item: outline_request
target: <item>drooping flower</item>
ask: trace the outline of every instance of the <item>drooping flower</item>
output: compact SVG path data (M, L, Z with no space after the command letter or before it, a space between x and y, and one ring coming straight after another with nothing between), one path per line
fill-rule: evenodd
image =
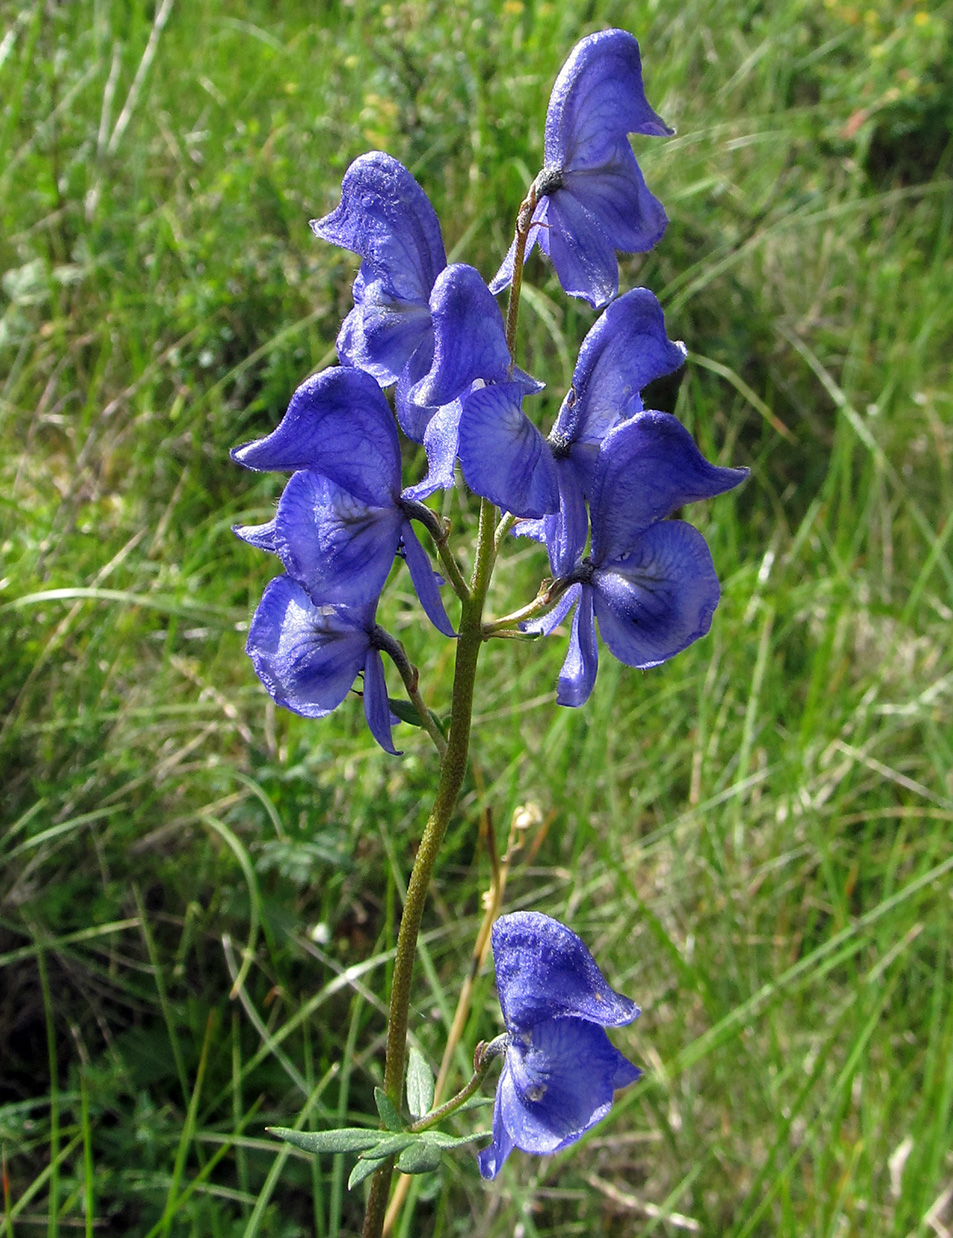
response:
M659 201L649 192L628 140L629 133L666 137L673 132L650 107L645 96L638 43L627 31L612 29L588 36L576 45L556 79L546 117L543 169L534 183L538 202L532 217L526 256L537 242L551 260L564 291L587 300L596 309L607 303L619 291L616 251L641 252L651 249L663 235L668 220ZM490 287L495 294L512 282L515 241Z
M437 276L447 264L439 221L424 191L403 165L385 152L371 151L357 158L344 173L339 206L323 219L311 221L311 229L322 239L357 253L363 260L353 287L355 307L346 317L336 343L342 362L369 371L383 387L398 381L420 348L426 352L432 345L429 297Z
M354 304L337 337L337 350L342 363L369 372L383 388L396 383L395 403L398 419L408 437L427 446L432 478L440 475L440 485L451 485L456 443L450 455L450 481L446 481L447 423L455 430L452 413L443 417L442 438L425 438L428 426L438 410L455 402L476 381L501 382L511 366L502 320L495 301L475 268L459 263L447 266L440 225L429 199L409 171L391 156L377 150L361 156L350 165L343 179L341 202L327 217L310 223L316 236L359 254L363 261L353 286ZM422 498L439 486L422 484L417 489Z
M356 606L377 601L398 550L402 550L421 603L434 625L447 636L454 635L437 587L430 562L411 525L415 504L402 495L400 448L396 428L386 399L371 375L349 367L333 367L307 380L294 394L283 419L270 435L233 450L235 461L254 470L295 471L281 497L273 522L237 533L247 541L278 554L290 576L307 591L313 603Z
M552 1154L572 1144L608 1113L615 1091L636 1080L641 1072L611 1044L603 1028L631 1023L640 1013L638 1005L611 989L582 940L566 926L539 912L519 912L500 917L492 929L492 944L498 992L507 1033L505 1056L494 1105L492 1143L479 1154L481 1176L493 1179L514 1147L532 1154Z
M571 384L545 445L554 458L560 509L537 523L523 522L517 532L545 542L555 577L570 572L588 533L585 500L590 494L593 469L602 443L610 430L643 410L641 391L651 382L677 370L687 357L684 345L667 338L662 308L654 294L644 288L636 288L622 295L607 308L587 334L580 349Z
M321 718L335 709L345 698L362 671L365 718L375 739L388 752L398 756L393 744L390 713L381 657L375 642L378 630L375 621L376 602L361 607L315 606L302 586L284 574L270 581L250 625L246 648L260 679L277 704L306 717Z
M584 534L562 550L564 568L557 586L565 590L555 608L541 619L524 625L526 630L549 634L576 605L567 656L559 677L557 703L569 706L583 705L592 691L597 671L596 618L600 634L614 656L626 665L647 669L670 659L708 632L721 591L708 546L701 534L685 522L665 518L687 503L716 496L735 487L748 476L748 469L716 467L704 459L687 430L671 415L648 410L624 422L606 435L593 469L590 497L591 537L590 553L584 556Z

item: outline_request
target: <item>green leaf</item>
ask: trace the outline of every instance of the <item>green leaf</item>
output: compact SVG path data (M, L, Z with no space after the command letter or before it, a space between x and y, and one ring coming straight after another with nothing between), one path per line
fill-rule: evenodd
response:
M267 1127L269 1133L305 1151L313 1153L327 1153L360 1152L373 1147L381 1141L381 1132L364 1128L342 1128L319 1132L302 1132L287 1128Z
M435 1084L433 1072L426 1060L416 1047L410 1047L406 1086L408 1107L413 1118L419 1119L429 1112L433 1103Z
M491 1106L494 1102L494 1097L473 1096L463 1103L455 1112L460 1113L477 1108Z
M398 1170L410 1174L419 1174L433 1171L439 1167L442 1156L442 1149L434 1143L423 1138L419 1138L402 1152L396 1162Z
M349 1191L355 1187L376 1171L379 1167L379 1162L375 1160L358 1160L354 1166L349 1176L347 1186Z
M381 1087L375 1087L374 1093L376 1105L381 1119L388 1130L394 1132L400 1132L404 1126L399 1113L393 1103Z
M388 705L392 713L403 722L419 728L422 724L417 708L409 701L402 698L394 698L388 697Z
M460 1147L479 1139L492 1137L492 1131L478 1131L466 1136L454 1137L438 1130L428 1130L420 1134L418 1138L444 1151Z
M361 1159L381 1160L399 1153L419 1137L407 1133L379 1136L379 1141L376 1145L365 1150L360 1153Z

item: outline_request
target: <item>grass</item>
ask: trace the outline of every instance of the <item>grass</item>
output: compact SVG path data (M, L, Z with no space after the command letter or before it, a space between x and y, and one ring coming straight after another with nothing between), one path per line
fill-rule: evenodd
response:
M518 1156L488 1189L465 1153L416 1187L400 1233L941 1236L953 1226L953 848L953 657L953 399L947 365L953 339L950 2L801 5L509 3L245 3L85 1L0 8L0 476L3 828L0 838L0 1139L5 1163L2 1234L333 1235L354 1232L363 1208L344 1188L349 1165L274 1146L267 1124L313 1129L369 1119L382 1062L383 1011L398 909L435 770L423 739L401 727L401 761L376 751L352 705L313 725L271 708L242 653L245 628L271 568L229 526L266 517L280 482L234 469L227 449L272 427L297 383L332 360L335 331L350 302L353 258L313 240L306 221L333 206L344 167L370 145L404 159L435 201L451 254L492 275L540 152L546 99L557 68L581 33L614 23L641 40L650 99L679 135L637 145L646 175L672 219L659 248L622 263L623 286L650 285L692 355L679 390L661 390L712 459L752 467L745 489L691 513L710 541L725 591L710 637L656 672L629 672L605 656L587 709L557 710L552 697L564 642L492 645L483 660L473 766L430 906L412 1030L436 1064L477 927L489 869L476 827L484 812L502 836L521 805L539 808L507 888L507 907L533 906L571 922L643 1017L616 1040L647 1072L584 1143L551 1161ZM554 415L591 315L534 259L521 327L521 364L548 379L540 416ZM423 627L398 574L386 618L406 642L435 708L446 704L448 649ZM514 542L494 588L498 614L532 595L543 569L537 550ZM489 969L479 980L464 1047L500 1027ZM447 507L465 547L473 538L473 512L454 494Z

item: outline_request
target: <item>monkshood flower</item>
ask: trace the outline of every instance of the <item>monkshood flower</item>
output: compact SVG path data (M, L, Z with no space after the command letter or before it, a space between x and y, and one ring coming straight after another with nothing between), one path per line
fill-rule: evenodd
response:
M518 912L498 918L491 933L498 994L507 1031L504 1063L495 1097L492 1143L479 1154L481 1176L493 1179L514 1147L533 1154L552 1154L572 1144L609 1112L615 1091L635 1081L642 1073L611 1044L603 1028L631 1023L641 1012L635 1003L611 989L581 938L556 920L537 912Z
M533 212L526 256L537 242L551 260L564 291L587 300L595 309L607 304L619 291L616 251L641 252L651 249L662 237L668 220L659 201L649 192L628 140L628 133L665 137L673 132L650 107L645 96L638 43L630 33L613 28L584 38L573 50L558 76L550 99L545 126L544 165L533 186L538 202ZM495 294L512 282L515 242L490 286Z
M563 564L574 563L553 586L555 592L563 591L555 608L539 620L524 624L524 630L550 633L575 606L568 653L558 680L557 703L568 706L584 705L594 686L598 662L595 622L611 653L625 665L646 669L666 661L707 633L721 592L708 546L701 534L685 522L665 518L687 503L713 497L732 489L747 477L748 469L716 467L704 459L687 430L672 415L651 411L639 414L611 430L601 446L593 471L590 496L591 536L590 554L583 556L584 536L563 549Z
M428 456L429 473L423 481L405 492L416 500L453 484L454 461L459 457L465 480L472 491L517 514L535 517L556 509L559 501L554 476L527 476L511 444L494 444L495 455L487 468L485 429L494 425L492 413L498 402L513 410L519 435L522 420L532 427L521 411L522 396L540 391L543 385L511 364L502 315L491 293L475 268L455 263L439 275L431 295L433 336L432 363L429 371L406 392L402 402L398 385L397 413L411 438L419 433Z
M365 718L376 741L389 753L398 755L392 741L391 718L379 645L382 634L375 621L376 602L361 607L315 606L303 587L285 574L270 581L250 625L246 649L264 686L277 704L303 716L314 718L326 716L344 700L362 671Z
M585 543L588 526L584 499L589 496L594 465L601 445L607 434L623 421L644 410L641 393L649 383L680 368L687 354L684 344L667 339L663 311L656 297L646 288L636 288L618 298L603 312L582 343L569 390L542 451L554 460L559 494L559 510L538 522L523 522L516 531L546 543L554 576L564 575L573 568L578 549ZM538 467L530 457L522 467ZM520 458L514 454L510 467L515 469Z
M477 270L465 264L447 264L439 223L432 206L413 176L394 158L378 150L357 158L344 174L340 205L325 218L310 222L314 232L323 239L359 254L363 260L353 287L355 306L346 318L336 341L341 362L371 373L382 387L397 383L395 401L399 423L412 440L426 443L433 460L431 475L448 454L449 416L444 417L441 432L428 445L424 433L439 407L451 404L476 381L497 382L506 377L511 362L500 312Z
M400 381L418 350L431 354L432 338L429 298L438 274L447 266L439 221L425 193L405 167L387 153L375 151L362 155L351 164L343 177L341 202L335 210L321 220L311 221L311 228L320 238L357 253L363 260L353 287L355 306L345 320L336 342L341 361L368 371L384 386ZM418 359L418 378L430 368L430 355Z
M297 389L281 422L270 435L233 450L233 459L252 470L295 471L281 497L274 520L265 525L236 530L243 539L279 555L289 575L306 590L313 603L355 606L376 602L399 550L405 557L417 594L429 618L444 635L455 635L439 594L432 566L411 525L411 519L428 516L400 492L401 462L397 431L386 399L371 375L349 367L333 367L309 379Z

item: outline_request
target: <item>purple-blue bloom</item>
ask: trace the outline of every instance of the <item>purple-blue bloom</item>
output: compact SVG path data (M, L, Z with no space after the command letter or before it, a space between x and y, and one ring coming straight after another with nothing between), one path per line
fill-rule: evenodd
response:
M393 745L390 714L382 660L376 644L378 630L375 623L376 602L359 607L315 606L303 588L286 574L273 579L266 588L250 626L246 649L264 686L277 704L303 716L315 718L326 716L344 700L362 670L365 718L376 741L389 753L398 755Z
M618 266L615 251L644 252L659 242L668 221L661 204L648 190L628 140L629 133L666 137L673 132L647 103L643 85L638 41L625 30L612 29L588 36L577 44L557 77L549 103L545 128L544 167L534 183L538 201L532 217L526 256L537 242L550 258L564 291L600 308L618 292ZM515 241L490 287L495 294L512 282Z
M368 371L383 387L398 381L420 348L426 352L432 345L429 298L437 277L447 264L439 222L427 196L410 173L393 157L379 150L363 154L350 165L343 178L340 205L323 219L311 221L312 230L322 239L357 253L363 260L353 287L355 306L345 320L336 342L341 361Z
M533 1154L552 1154L572 1144L608 1113L615 1091L636 1080L641 1072L612 1045L603 1028L631 1023L641 1013L635 1003L611 989L581 938L559 922L538 912L519 912L500 917L493 926L492 943L498 993L507 1031L505 1057L494 1104L492 1143L479 1154L481 1176L493 1179L514 1147Z
M585 500L590 494L594 464L605 436L618 425L643 410L641 392L649 383L680 368L687 354L684 345L667 338L663 312L658 300L647 288L636 288L619 297L603 313L586 336L579 353L570 388L545 445L554 460L560 500L558 511L538 522L522 524L517 531L522 535L531 536L546 543L553 572L557 577L571 570L588 533Z
M420 601L433 624L448 637L454 635L437 588L431 564L412 528L413 503L402 496L400 446L390 407L371 375L350 367L334 367L308 379L294 394L284 417L272 434L233 450L235 461L255 470L295 470L281 497L273 522L238 532L245 540L279 555L289 575L305 589L315 605L334 604L357 606L377 601L398 551L402 548Z
M592 691L597 671L596 618L602 638L616 658L630 666L645 669L666 661L707 633L721 592L709 549L702 535L684 521L665 519L684 504L722 494L744 481L749 470L716 467L704 459L687 430L671 415L649 410L622 423L607 435L596 458L589 497L592 536L589 555L583 556L585 537L576 524L571 531L575 539L560 547L562 595L556 607L541 619L524 625L526 630L549 634L576 604L568 653L559 678L557 702L569 706L583 705Z

